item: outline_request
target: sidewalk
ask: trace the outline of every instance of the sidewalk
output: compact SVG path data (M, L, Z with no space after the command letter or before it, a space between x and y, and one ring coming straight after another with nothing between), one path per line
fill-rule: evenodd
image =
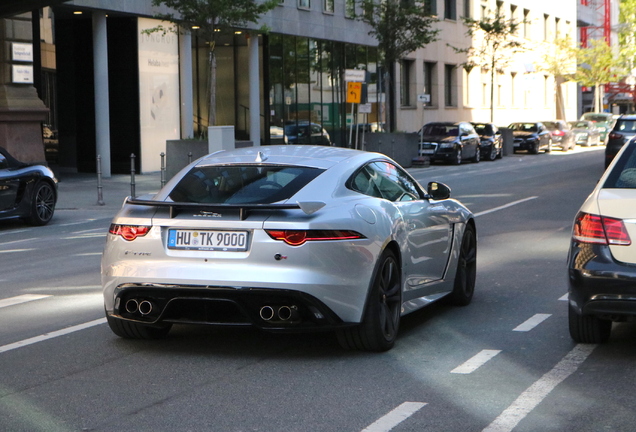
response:
M125 198L131 195L131 175L113 175L109 178L102 178L102 197L104 205L98 205L97 175L84 173L58 173L58 199L56 210L92 210L107 213L113 215L120 209ZM161 187L161 172L135 175L135 195L139 196L144 194L157 192Z

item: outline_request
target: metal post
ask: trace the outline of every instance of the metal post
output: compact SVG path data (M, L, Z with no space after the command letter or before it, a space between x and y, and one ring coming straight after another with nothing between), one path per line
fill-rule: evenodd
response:
M136 196L135 189L135 159L136 157L134 153L131 153L131 157L130 155L131 161L131 196L134 197Z
M105 205L104 201L103 200L102 181L101 160L101 156L97 155L96 161L97 165L97 204L101 206Z
M189 152L188 155L188 163L189 165L192 161L192 159L193 155L192 152Z
M160 152L161 160L161 188L162 186L162 189L166 182L165 179L165 154L163 151L161 154Z

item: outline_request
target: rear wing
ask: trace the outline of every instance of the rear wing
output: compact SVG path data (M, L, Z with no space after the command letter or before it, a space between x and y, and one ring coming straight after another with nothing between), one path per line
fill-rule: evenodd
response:
M300 209L307 214L312 214L326 205L322 202L298 202L294 204L231 204L209 203L173 202L139 199L128 196L124 203L135 205L150 206L160 208L168 208L170 218L175 218L181 211L185 210L199 212L208 212L215 213L229 210L238 212L240 220L245 220L251 211L271 211L293 209Z

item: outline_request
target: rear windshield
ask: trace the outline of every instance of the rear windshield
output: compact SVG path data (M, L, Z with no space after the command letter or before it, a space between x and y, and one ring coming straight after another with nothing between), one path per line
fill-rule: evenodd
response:
M293 166L286 166L231 165L227 166L205 166L193 168L175 187L169 195L173 201L178 202L232 204L269 204L288 199L323 172L323 169Z
M591 114L587 113L583 115L583 119L585 120L597 122L606 122L610 121L611 116L607 115L597 114Z
M474 126L477 133L477 134L482 135L494 135L493 129L492 129L491 125L487 124L475 124Z
M459 132L458 126L453 124L449 125L439 124L426 124L423 128L423 135L434 136L458 136Z
M519 131L536 132L537 130L537 125L534 123L514 123L509 126L509 130L510 129L514 131Z
M635 147L634 143L630 143L614 167L604 184L604 188L636 189L636 151L634 151Z
M615 131L636 132L636 120L633 120L619 119L615 125L614 128Z
M575 128L584 128L584 129L588 128L588 123L586 122L574 122L576 123L572 123L572 127Z

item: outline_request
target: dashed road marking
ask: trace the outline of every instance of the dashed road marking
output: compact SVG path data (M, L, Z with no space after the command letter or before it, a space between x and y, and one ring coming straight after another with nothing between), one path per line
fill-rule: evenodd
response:
M534 316L527 320L523 323L513 329L513 331L524 332L530 331L534 328L539 324L551 316L551 314L535 314Z
M473 372L495 356L501 352L501 350L482 350L482 351L451 371L451 373L460 374L469 374Z
M51 295L23 294L25 295L21 295L13 297L0 300L0 308L16 305L45 298L51 297Z
M476 217L480 216L494 212L508 208L513 206L519 204L538 198L538 196L534 196L519 200L497 207L491 209L476 213L473 215Z
M569 299L569 294L567 293L565 294L557 300L562 301L568 301Z
M510 432L559 384L576 371L579 367L593 351L597 345L579 344L571 351L551 370L544 375L527 389L487 427L482 432Z
M32 251L36 249L34 248L29 248L25 249L16 249L4 250L0 251L0 253L12 253L23 252Z
M416 402L404 402L387 414L379 419L375 422L367 427L361 432L387 432L389 431L426 405L426 403Z

